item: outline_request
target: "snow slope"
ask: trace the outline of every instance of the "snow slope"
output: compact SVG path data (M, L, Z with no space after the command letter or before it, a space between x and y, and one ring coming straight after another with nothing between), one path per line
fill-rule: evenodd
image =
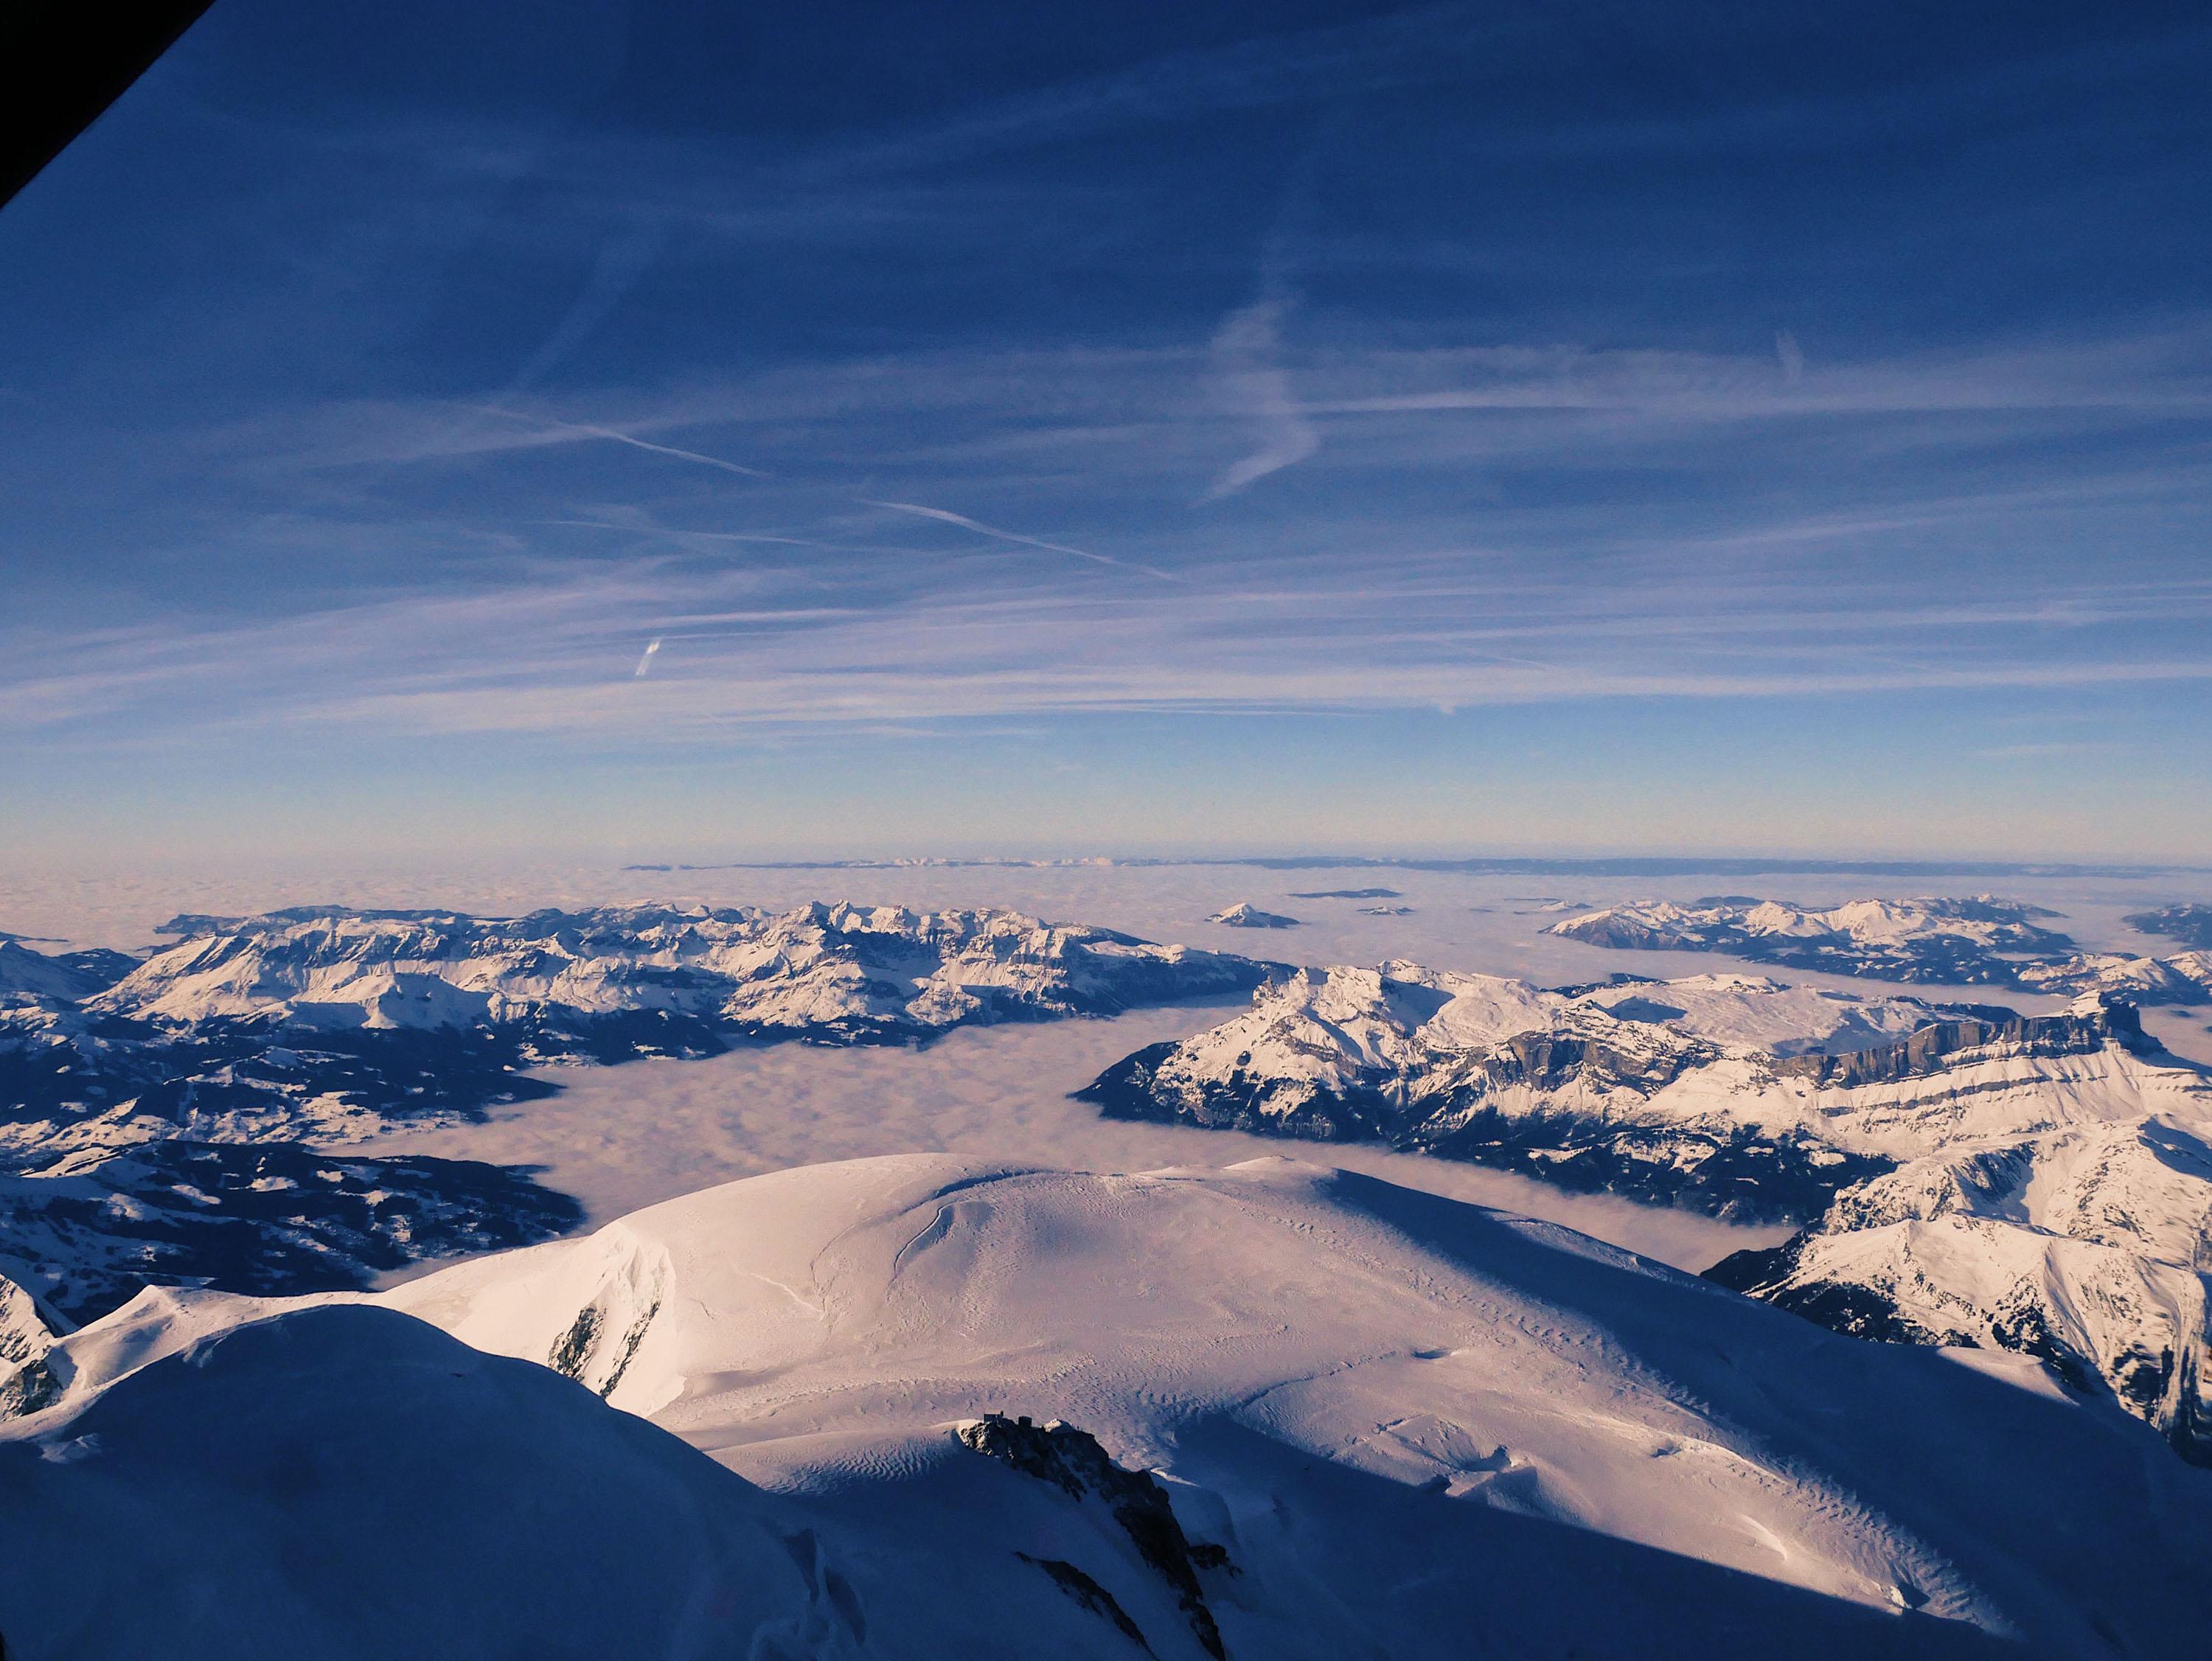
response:
M1078 1558L1116 1583L1123 1618L1144 1621L1153 1653L1179 1661L1201 1655L1177 1607L1109 1515L934 1438L937 1470L904 1503L841 1526L805 1500L768 1493L540 1366L477 1353L420 1322L380 1309L299 1309L254 1325L218 1329L122 1379L67 1416L50 1412L0 1443L0 1600L11 1655L342 1661L350 1658L636 1657L672 1661L788 1658L1058 1655L1119 1661L1137 1652L1111 1622L1073 1598L1048 1570Z
M157 1291L55 1345L68 1396L1 1434L0 1603L46 1623L182 1554L217 1587L257 1585L270 1550L315 1554L331 1533L356 1543L400 1525L386 1483L434 1525L389 1577L443 1613L458 1563L471 1585L592 1589L581 1634L600 1633L649 1585L666 1620L709 1521L734 1540L728 1597L744 1622L798 1619L788 1569L741 1540L740 1514L814 1536L802 1559L835 1567L866 1626L825 1624L805 1654L1136 1653L1113 1609L1160 1655L1207 1652L1191 1588L1229 1656L1983 1654L2000 1634L2043 1655L2177 1654L2202 1631L2212 1476L2160 1456L2148 1430L2065 1400L2023 1361L2001 1377L1930 1350L1860 1344L1559 1228L1291 1161L1122 1176L1078 1175L904 1156L756 1177L643 1211L592 1234L455 1266L384 1295L385 1310L309 1309L309 1320L374 1316L379 1344L406 1310L480 1349L555 1365L766 1488L640 1513L589 1396L544 1373L543 1403L492 1362L447 1364L437 1336L394 1342L388 1366L356 1323L309 1377L280 1368L298 1306ZM993 1410L1068 1421L1127 1470L1157 1470L1187 1550L1151 1550L1103 1492L1120 1486L1070 1433L951 1432ZM538 1482L607 1487L592 1535L617 1535L621 1557L586 1569L554 1539L532 1561L513 1540L475 1554L471 1532L559 1522ZM386 1555L366 1590L331 1568L293 1579L275 1608L349 1599L382 1616ZM512 1612L482 1597L426 1649L397 1626L398 1653L495 1653L453 1640ZM287 1491L277 1447L313 1446L317 1480ZM633 1454L663 1490L689 1470L673 1446ZM338 1512L362 1484L385 1496L362 1523ZM487 1499L448 1516L441 1497L460 1481ZM205 1506L187 1542L173 1539L185 1502ZM930 1624L964 1618L968 1648ZM161 1579L137 1603L173 1607Z

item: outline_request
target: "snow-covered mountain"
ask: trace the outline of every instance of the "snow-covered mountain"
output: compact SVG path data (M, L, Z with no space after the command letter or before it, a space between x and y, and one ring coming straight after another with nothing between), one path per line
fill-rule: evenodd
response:
M1984 894L1973 898L1860 899L1826 911L1742 896L1723 896L1684 905L1655 900L1613 906L1565 918L1545 930L1549 934L1611 948L1717 952L1779 966L1916 984L2014 985L2024 962L2054 961L2073 952L2070 938L2039 926L2057 912Z
M2109 1390L2118 1404L2158 1428L2186 1458L2212 1465L2212 1409L2208 1409L2208 1270L2212 1270L2212 1115L2197 1112L2057 1126L2033 1135L1992 1133L1942 1149L1842 1192L1824 1220L1778 1249L1740 1252L1708 1271L1711 1277L1845 1331L1899 1342L2007 1348L2039 1357L2078 1391Z
M590 1048L592 1026L611 1020L626 1038L640 1016L659 1016L677 1031L836 1043L914 1042L967 1023L1115 1013L1141 1004L1251 987L1264 972L1249 961L997 911L915 912L817 903L778 914L755 908L635 906L540 912L519 918L314 908L246 918L179 918L198 932L150 959L90 1003L96 1011L186 1028L227 1019L324 1029L527 1026L549 1054L568 1042Z
M2160 1458L2144 1428L2069 1402L2029 1361L1858 1343L1554 1227L1291 1161L1118 1176L1015 1170L916 1155L784 1172L684 1197L580 1238L460 1264L376 1298L284 1303L157 1290L52 1346L58 1400L0 1428L0 1603L25 1653L294 1655L559 1652L692 1655L1310 1657L2182 1654L2197 1641L2211 1589L2212 1476Z
M1827 911L1811 911L1783 902L1730 896L1682 906L1668 901L1646 901L1585 912L1551 925L1544 932L1606 948L1716 952L1767 964L1911 984L1991 985L2068 997L2094 993L2142 1004L2212 1003L2212 950L2191 950L2165 958L2075 950L2069 937L2039 926L2057 913L1986 895L1972 900L1857 900ZM2131 924L2192 942L2196 907L2179 906L2130 918Z
M318 1148L551 1094L524 1070L547 1061L718 1052L735 1042L920 1043L960 1025L1115 1014L1133 1006L1248 991L1272 970L1255 961L993 910L930 912L817 904L787 912L636 906L504 918L314 906L248 918L179 917L167 928L187 937L140 962L108 954L49 958L12 939L0 943L0 1268L74 1316L109 1308L145 1280L206 1280L241 1290L343 1286L419 1257L517 1244L574 1226L577 1207L521 1172L441 1159L333 1156Z
M1141 1652L1115 1622L1135 1625L1161 1661L1203 1661L1182 1611L1111 1511L941 1438L859 1486L872 1512L848 1520L838 1497L767 1492L650 1424L611 1408L541 1365L477 1353L426 1325L381 1309L310 1308L218 1332L129 1375L48 1428L0 1443L0 1588L11 1653L119 1661L143 1657L276 1661L589 1655L691 1661L745 1658L1006 1658L1042 1653L1112 1661Z
M58 1385L44 1361L60 1333L71 1329L66 1321L15 1282L0 1276L0 1418L14 1417L40 1409L58 1397Z
M17 937L0 933L0 999L22 996L74 1002L105 989L137 966L137 960L116 951L99 949L47 955L37 951Z
M2168 937L2185 946L2203 950L2212 950L2212 905L2191 903L2173 905L2124 917L2124 921L2139 932Z
M1208 923L1238 928L1277 930L1301 926L1301 920L1287 915L1264 911L1248 901L1241 901L1206 918Z
M1128 1057L1080 1094L1110 1114L1328 1140L1361 1139L1510 1169L1564 1186L1682 1204L1735 1218L1806 1222L1809 1232L1778 1252L1746 1254L1718 1272L1732 1284L1850 1331L1916 1342L1972 1342L2036 1354L2160 1428L2191 1458L2212 1458L2203 1440L2205 1213L2212 1205L2212 1082L2146 1039L2131 1007L2089 1001L2048 1017L1814 990L1736 973L1564 991L1393 962L1376 969L1310 970L1259 991L1249 1011L1208 1032Z
M2081 954L2051 963L2027 965L2021 971L2018 982L2024 989L2063 996L2091 995L2106 999L2122 999L2142 1005L2165 1004L2192 1005L2212 1002L2212 951L2192 950L2161 959L2108 953Z
M2029 1021L2004 1012L1792 987L1768 978L1733 973L1554 991L1516 980L1389 962L1376 968L1307 969L1258 991L1249 1010L1207 1032L1127 1057L1081 1094L1111 1114L1328 1140L1361 1139L1515 1170L1564 1185L1680 1203L1746 1221L1808 1220L1822 1214L1834 1191L1941 1139L1950 1115L1894 1112L1920 1076L1977 1060L1989 1044L2102 1056L2115 1030L2134 1041L2130 1016L2099 1012ZM2033 1080L2006 1094L2014 1117L2045 1112Z

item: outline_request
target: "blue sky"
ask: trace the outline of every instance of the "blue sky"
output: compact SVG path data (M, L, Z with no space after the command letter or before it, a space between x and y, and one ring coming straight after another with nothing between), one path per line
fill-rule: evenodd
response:
M570 848L639 855L1687 850L2211 860L2212 25L2187 8L1649 5L940 7L520 3L321 8L220 0L203 23L0 218L0 811L9 843L36 858Z

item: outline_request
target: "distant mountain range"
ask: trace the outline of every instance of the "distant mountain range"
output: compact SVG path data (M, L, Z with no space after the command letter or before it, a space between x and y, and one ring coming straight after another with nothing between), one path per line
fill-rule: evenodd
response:
M1823 859L1787 856L1744 857L1673 856L1422 858L1327 854L1255 855L1207 858L1084 857L1048 858L937 857L634 864L621 868L629 871L663 872L728 870L872 870L925 869L1213 868L1242 866L1270 870L1389 870L1475 875L1626 876L1748 876L1774 875L1863 876L1903 878L2136 876L2205 872L2212 867L1974 860L1893 861Z
M2212 1086L2142 1033L2133 1002L2197 997L2209 953L2147 960L2081 953L2037 910L2000 900L1865 901L1820 912L1729 896L1695 906L1619 906L1564 919L1570 937L1648 948L1659 938L1905 980L1938 973L2080 995L2060 1014L1814 989L1737 973L1556 988L1392 962L1376 969L1299 969L995 911L615 907L505 918L309 906L253 917L180 916L167 927L180 938L143 960L0 940L0 1272L61 1321L100 1315L148 1284L207 1284L252 1294L343 1289L418 1258L514 1246L573 1229L579 1209L520 1168L348 1150L343 1144L414 1124L452 1122L553 1090L529 1071L548 1062L711 1053L738 1043L918 1044L963 1025L1109 1015L1141 1005L1252 993L1252 1009L1205 1034L1128 1056L1081 1094L1114 1115L1327 1140L1359 1139L1509 1169L1560 1186L1802 1227L1786 1246L1730 1258L1715 1278L1848 1333L2033 1355L2074 1389L2124 1406L2194 1458L2212 1452L2203 1398L2212 1178ZM22 1310L0 1306L0 1362Z
M1792 968L1914 984L1990 985L2071 997L2089 992L2123 996L2137 1003L2193 1003L2212 1001L2212 953L2195 951L2163 959L2081 951L2070 937L2040 926L2056 912L1985 895L1972 899L1862 900L1821 910L1743 896L1721 896L1687 903L1650 900L1592 910L1552 924L1545 933L1613 949L1710 952ZM2194 939L2198 907L2181 906L2129 919L2138 927L2154 921L2184 938Z
M444 1159L342 1156L317 1149L406 1125L470 1118L554 1089L524 1072L548 1062L715 1053L736 1043L920 1044L960 1026L1113 1014L1139 1005L1247 992L1273 970L1255 961L993 911L914 912L817 903L787 912L646 906L541 912L517 918L310 906L255 917L182 916L163 928L182 939L142 961L108 953L46 957L14 938L0 943L0 1269L74 1315L112 1306L147 1280L201 1281L252 1292L340 1286L416 1257L520 1243L574 1226L578 1208L520 1172Z
M2212 1425L2206 1421L2205 1266L2212 1265L2212 1079L2144 1036L2132 1005L2085 998L2058 1015L1825 991L1737 973L1558 990L1395 962L1375 968L1307 969L1260 991L1250 1010L1202 1034L1136 1052L1079 1094L1111 1115L1320 1140L1359 1140L1499 1167L1571 1189L1674 1203L1731 1218L1806 1223L1788 1247L1733 1259L1713 1272L1727 1282L1844 1331L1871 1337L2018 1349L2050 1361L2064 1379L2154 1423L2185 1456L2212 1463Z

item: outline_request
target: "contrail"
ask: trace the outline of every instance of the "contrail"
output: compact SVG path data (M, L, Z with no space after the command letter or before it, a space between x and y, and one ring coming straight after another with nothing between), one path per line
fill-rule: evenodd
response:
M566 433L616 442L654 453L690 461L743 476L762 478L774 476L768 472L709 455L648 441L614 428L526 415L493 406L474 406L483 413L536 426L544 432Z
M570 429L584 434L620 443L655 453L690 461L738 475L755 478L766 478L773 476L766 471L698 452L647 441L614 429L578 425Z
M994 527L958 513L921 505L862 498L863 504L947 523L1001 541L1068 555L1104 565L1129 567L1171 581L1182 580L1170 573L1152 566L1109 556Z
M662 644L661 637L655 637L646 646L634 672L634 678L642 678L647 676L653 658Z

